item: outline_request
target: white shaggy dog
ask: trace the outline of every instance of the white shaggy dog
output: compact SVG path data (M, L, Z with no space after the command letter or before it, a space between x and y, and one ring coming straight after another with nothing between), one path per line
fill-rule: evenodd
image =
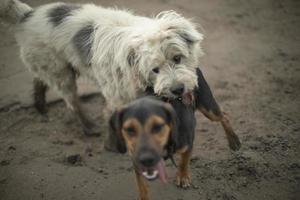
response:
M193 23L173 11L162 12L153 18L138 16L126 11L104 8L91 4L83 4L53 3L34 8L17 0L4 0L0 6L0 15L14 25L17 41L20 47L22 60L27 68L34 74L35 104L39 112L45 112L45 94L47 87L54 88L64 100L70 110L74 112L82 124L86 134L91 134L97 131L95 126L81 109L76 92L76 74L87 77L92 80L99 86L99 90L105 97L108 109L112 110L136 98L140 92L150 85L156 94L170 98L175 98L186 95L197 86L197 77L194 70L198 65L198 59L201 54L200 43L203 37L196 29Z

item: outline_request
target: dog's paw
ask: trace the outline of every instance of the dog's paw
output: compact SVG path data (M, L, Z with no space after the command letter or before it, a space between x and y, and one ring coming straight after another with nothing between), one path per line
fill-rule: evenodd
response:
M151 200L147 197L138 197L137 200Z
M96 125L92 125L94 126L84 127L83 128L84 134L87 136L100 136L102 132L102 131L101 127L100 127Z
M104 148L105 150L111 152L117 153L118 152L117 148L111 145L110 143L106 142L105 141Z
M109 152L118 153L119 152L117 148L116 144L109 139L107 139L104 143L104 149Z
M38 118L40 119L38 120L42 123L46 123L49 122L49 118L47 114L40 114Z
M178 172L177 175L176 180L176 184L177 186L185 189L190 187L191 185L191 179L189 174L187 173L182 173Z
M241 143L237 135L236 134L232 134L228 141L229 143L230 150L231 149L234 151L238 151L241 147Z

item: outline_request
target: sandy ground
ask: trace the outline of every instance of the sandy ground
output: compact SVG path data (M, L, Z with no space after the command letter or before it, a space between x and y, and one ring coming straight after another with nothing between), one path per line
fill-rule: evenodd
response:
M193 186L186 190L178 188L174 185L175 168L168 162L168 171L170 178L170 183L166 185L156 182L150 184L152 199L196 200L201 199L213 200L217 199L226 200L297 200L300 195L300 105L299 90L300 84L300 2L296 0L292 1L252 0L247 1L231 0L188 0L184 1L158 0L150 1L142 0L107 0L95 2L105 6L114 6L133 9L136 13L150 16L163 10L172 9L182 13L201 24L205 35L204 50L206 54L201 60L201 67L220 105L230 114L234 126L241 139L243 145L240 151L236 153L229 151L223 131L219 124L213 123L204 118L201 114L197 114L198 121L194 154L191 164ZM103 136L90 138L83 136L79 126L66 113L66 109L62 102L49 104L49 121L44 121L33 108L27 107L31 90L31 77L24 69L18 57L18 50L11 33L7 32L5 27L1 27L0 52L0 200L40 199L88 200L132 200L136 198L136 189L131 164L127 156L110 153L103 150ZM95 119L101 121L101 97L98 95L85 99L85 106ZM27 0L32 5L38 5L50 1L40 0Z

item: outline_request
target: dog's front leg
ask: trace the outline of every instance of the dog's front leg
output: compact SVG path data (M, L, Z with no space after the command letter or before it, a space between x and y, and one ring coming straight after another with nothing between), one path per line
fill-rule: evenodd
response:
M183 188L187 188L190 187L191 183L191 178L189 172L189 164L192 153L192 150L188 149L183 152L180 152L180 157L181 155L180 161L178 166L178 170L176 176L176 185Z
M54 85L53 87L55 88L64 100L68 108L75 116L81 124L83 128L84 133L89 136L94 135L99 135L100 133L100 127L97 126L90 118L82 107L80 101L80 100L77 94L76 75L74 71L71 66L65 68L59 72L61 76L55 76L49 77Z
M233 150L237 150L239 149L241 145L240 141L238 137L235 133L231 125L227 115L226 113L222 112L216 101L213 96L209 86L206 81L200 69L198 68L197 67L196 71L198 79L198 87L195 91L195 97L196 105L197 109L201 111L207 118L213 121L217 121L221 123L225 131L226 136L229 143L230 148Z
M147 185L144 178L141 175L137 169L135 169L136 180L139 192L139 200L150 200L149 198Z
M76 95L73 96L65 98L66 103L67 101L67 106L73 114L74 114L81 124L84 132L86 136L100 135L101 131L100 132L100 127L95 124L86 114L85 110L81 106L79 97Z

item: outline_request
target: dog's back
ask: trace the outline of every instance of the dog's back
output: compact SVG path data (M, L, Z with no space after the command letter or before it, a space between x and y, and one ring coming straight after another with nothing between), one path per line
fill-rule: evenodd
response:
M24 49L29 48L33 49L38 48L42 50L53 51L46 54L54 54L65 59L74 66L77 67L89 64L91 58L90 55L92 48L92 35L96 27L103 29L102 34L106 34L107 41L111 42L110 37L113 37L111 31L104 31L107 29L111 29L116 26L122 27L127 25L135 19L132 14L121 10L111 9L105 9L100 6L97 6L93 4L80 4L62 3L62 2L46 4L35 8L32 8L28 5L17 0L3 0L5 1L0 3L0 16L2 20L15 27L16 39L20 46ZM103 44L106 48L109 44ZM117 18L112 16L118 16Z

